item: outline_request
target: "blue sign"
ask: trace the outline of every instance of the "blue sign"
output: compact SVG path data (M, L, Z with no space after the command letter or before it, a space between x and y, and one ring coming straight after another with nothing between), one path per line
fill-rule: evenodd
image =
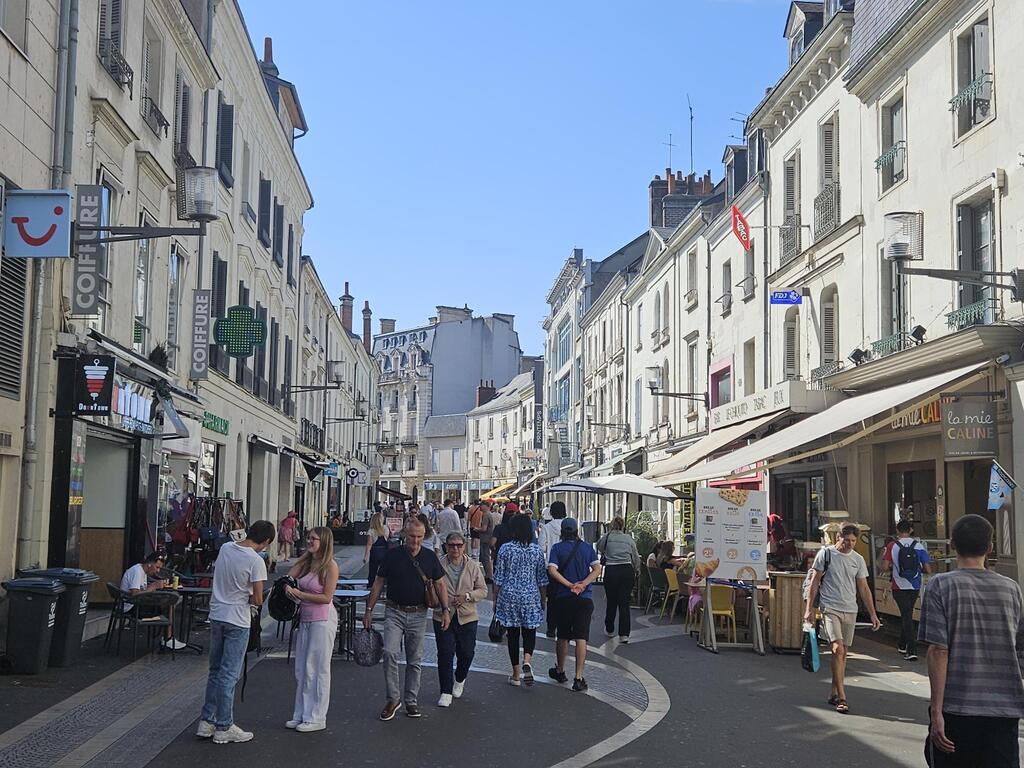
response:
M324 468L323 472L324 476L329 477L338 477L338 468L339 466L337 462L331 462L328 467Z
M12 258L69 258L71 254L71 193L65 190L41 190L35 191L15 190L7 192L3 222L4 248L5 256Z
M770 297L770 304L775 305L798 305L802 304L802 292L792 289L787 290L772 291Z

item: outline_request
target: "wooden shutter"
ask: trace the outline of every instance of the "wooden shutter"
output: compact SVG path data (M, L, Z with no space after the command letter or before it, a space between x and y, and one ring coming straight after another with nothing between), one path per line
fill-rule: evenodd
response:
M181 89L181 100L180 135L179 140L182 150L188 151L190 134L191 92L190 86L182 80Z
M26 337L26 319L25 314L28 259L11 258L3 260L3 265L0 271L0 394L17 399L21 397L24 341ZM0 180L0 197L3 193L2 178Z
M890 112L892 146L895 147L904 141L904 108L903 101L899 100L892 105ZM905 152L902 150L898 150L893 157L892 170L892 176L894 181L901 179L903 175L905 166Z
M822 186L826 187L832 184L836 180L835 149L835 136L834 123L831 121L822 125L821 136Z
M990 31L988 18L975 24L972 31L972 74L975 79L992 73L990 58ZM974 100L974 113L975 122L979 122L988 116L991 97L991 78L986 76Z
M122 29L122 0L107 0L109 7L109 36L118 51L121 51Z
M150 82L152 70L153 44L152 40L147 37L143 42L143 54L141 78L141 94L143 98L150 98ZM148 110L148 105L143 105L144 111Z
M294 229L292 224L288 224L288 230L287 253L287 276L289 284L293 284L294 280Z
M268 247L270 244L270 233L272 209L271 190L271 181L260 177L259 195L258 234L262 243Z
M226 186L230 188L233 184L233 177L232 173L233 167L233 116L234 106L220 101L218 108L218 117L216 155L216 162L219 173Z
M798 377L799 373L799 345L798 314L792 319L785 321L784 340L784 374L786 379L794 379Z
M174 106L174 121L173 132L175 144L175 154L177 152L181 143L181 129L182 119L181 112L182 90L183 83L181 72L177 71L175 75Z
M279 204L275 196L273 208L274 212L273 253L273 257L275 262L279 267L283 267L284 263L283 253L284 223L284 206Z
M227 261L220 259L218 253L214 251L214 266L213 279L212 302L213 317L222 317L225 315L227 303L227 294L228 266Z
M796 209L796 168L795 159L790 159L785 162L784 169L784 215L789 216L794 214Z
M105 43L109 38L110 34L110 20L109 22L111 0L100 0L99 21L99 47L101 56L103 55Z
M836 297L835 295L832 300L823 304L821 320L822 336L822 363L836 362L837 358Z

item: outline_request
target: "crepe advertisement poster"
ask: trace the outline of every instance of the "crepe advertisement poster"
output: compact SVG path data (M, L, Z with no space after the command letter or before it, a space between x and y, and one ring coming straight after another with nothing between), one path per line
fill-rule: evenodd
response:
M699 488L696 499L696 554L695 575L704 578L709 577L728 580L765 580L767 576L766 561L767 549L766 492L727 488Z

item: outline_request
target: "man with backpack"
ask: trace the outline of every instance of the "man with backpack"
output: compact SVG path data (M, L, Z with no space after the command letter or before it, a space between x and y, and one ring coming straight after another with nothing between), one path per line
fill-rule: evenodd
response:
M883 558L883 569L891 574L891 584L893 597L900 611L901 621L900 639L898 649L907 661L917 661L913 615L921 588L923 574L931 572L930 559L926 547L913 537L913 526L911 520L901 520L897 526L897 538L887 545Z
M828 702L841 715L849 712L844 683L848 649L852 646L858 609L857 598L859 594L870 616L873 631L877 631L881 625L877 615L867 578L868 572L864 558L854 550L860 531L856 524L843 525L836 545L820 549L813 562L804 619L806 623L813 624L815 609L820 604L824 634L831 647L832 688Z

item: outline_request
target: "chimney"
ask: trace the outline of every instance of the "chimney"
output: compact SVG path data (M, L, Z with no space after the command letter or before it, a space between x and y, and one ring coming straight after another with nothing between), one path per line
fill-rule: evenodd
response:
M476 408L494 399L496 391L493 385L493 381L487 382L481 379L476 394Z
M341 311L341 318L344 329L351 334L352 330L353 314L353 298L349 293L349 284L346 280L344 294L340 297Z
M261 64L261 69L266 72L276 77L279 73L279 71L273 60L273 56L272 37L265 37L264 46L264 58Z
M396 320L381 318L380 321L380 334L387 334L394 333L396 325Z
M663 198L668 194L668 182L661 179L660 175L655 175L653 180L649 183L649 200L650 226L663 226L664 220L664 216L662 202Z
M667 194L672 195L676 190L675 183L676 179L670 167L667 167L665 177L667 181Z
M363 321L363 330L362 339L363 345L369 355L371 354L372 332L372 324L371 326L372 312L368 300L364 302L364 308L362 309Z

